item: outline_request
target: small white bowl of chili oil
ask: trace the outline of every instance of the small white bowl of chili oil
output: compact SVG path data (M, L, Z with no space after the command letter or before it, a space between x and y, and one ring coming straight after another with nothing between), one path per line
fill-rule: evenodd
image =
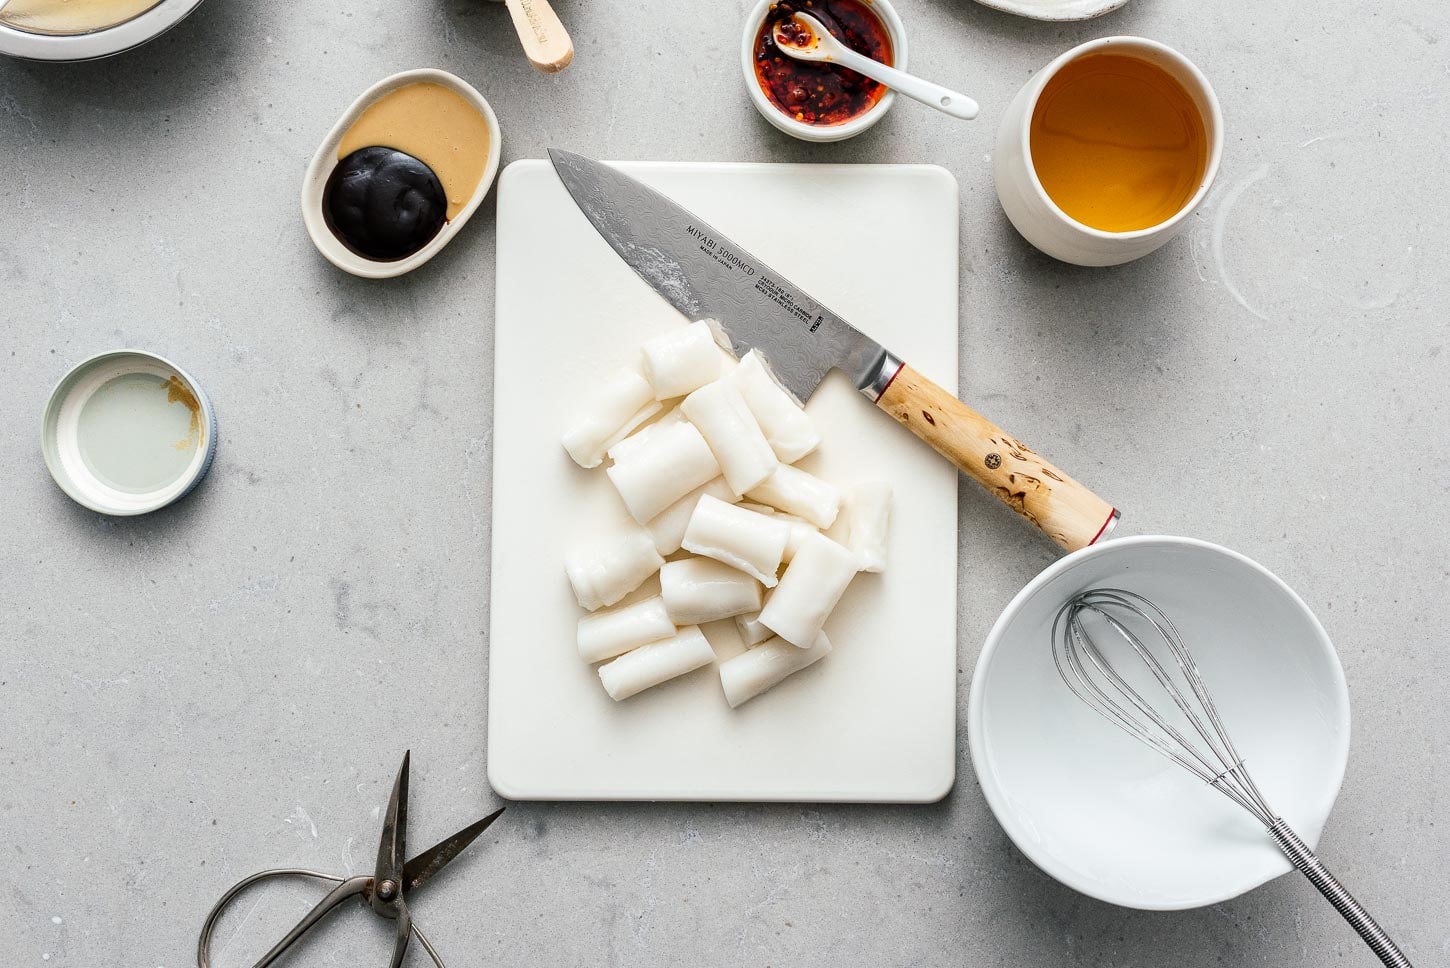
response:
M781 131L807 142L833 142L851 138L875 124L892 106L896 95L887 87L840 66L794 60L776 48L772 33L775 23L788 19L794 11L805 12L822 21L837 39L870 58L903 70L907 68L907 44L904 26L888 0L760 0L747 16L742 42L742 70L751 101L764 118Z

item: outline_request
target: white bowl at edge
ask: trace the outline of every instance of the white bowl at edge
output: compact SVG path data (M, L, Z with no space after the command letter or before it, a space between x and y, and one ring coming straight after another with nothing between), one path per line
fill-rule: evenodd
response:
M392 75L376 83L355 100L327 134L308 166L301 189L301 206L304 223L311 239L323 256L334 265L354 275L369 278L391 278L408 272L427 262L461 230L486 196L497 175L501 153L501 132L496 116L486 99L475 89L456 75L437 69L415 69ZM420 82L435 83L453 90L475 107L486 120L490 136L489 153L484 172L472 196L456 217L445 223L436 236L417 252L402 259L387 261L372 260L350 251L325 223L322 203L327 181L338 162L337 151L342 138L363 111L383 96L406 85Z
M1158 603L1184 636L1235 744L1272 807L1312 846L1317 843L1342 781L1348 757L1350 710L1342 668L1326 632L1304 602L1276 576L1243 555L1207 542L1174 536L1123 537L1081 550L1052 564L1016 595L992 627L976 666L969 700L968 737L973 764L989 806L1015 845L1044 872L1084 894L1122 906L1154 910L1187 909L1230 899L1292 869L1258 822L1231 801L1085 707L1059 679L1052 657L1049 628L1058 609L1073 593L1106 585L1138 592Z
M183 20L199 6L202 0L162 0L153 7L130 19L108 28L77 34L51 35L38 33L0 24L0 53L24 59L61 62L73 62L97 59L124 52L153 40Z
M981 4L1001 11L1036 20L1067 22L1087 20L1103 15L1124 6L1129 0L976 0Z

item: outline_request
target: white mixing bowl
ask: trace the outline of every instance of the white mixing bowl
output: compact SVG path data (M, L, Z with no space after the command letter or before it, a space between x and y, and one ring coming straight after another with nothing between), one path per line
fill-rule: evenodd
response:
M1090 710L1063 685L1053 663L1050 633L1053 617L1069 596L1092 587L1110 586L1137 592L1156 602L1174 622L1194 657L1239 752L1271 805L1311 846L1316 844L1342 781L1347 761L1350 723L1348 696L1341 665L1323 628L1301 599L1277 577L1248 558L1208 542L1176 537L1149 536L1117 539L1076 552L1047 568L1017 595L992 627L976 667L969 703L969 743L974 766L990 807L1016 846L1046 873L1082 893L1119 905L1158 910L1194 908L1232 898L1292 869L1259 823L1231 801Z
M34 60L72 62L107 57L141 45L164 33L191 13L203 0L161 0L157 4L136 17L107 28L79 34L51 35L32 32L0 23L0 54Z

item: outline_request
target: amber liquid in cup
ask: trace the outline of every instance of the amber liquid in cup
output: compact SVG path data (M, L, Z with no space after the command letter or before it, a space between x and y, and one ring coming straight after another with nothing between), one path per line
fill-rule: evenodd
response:
M1033 111L1030 129L1031 164L1049 198L1069 217L1091 228L1118 233L1147 229L1169 220L1189 203L1202 183L1208 160L1208 138L1205 123L1192 96L1179 81L1161 67L1138 57L1112 53L1091 53L1065 64L1046 84Z

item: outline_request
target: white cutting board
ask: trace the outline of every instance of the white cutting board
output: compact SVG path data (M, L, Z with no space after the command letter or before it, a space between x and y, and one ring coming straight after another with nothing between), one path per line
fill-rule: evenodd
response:
M601 468L585 472L570 461L558 441L587 388L610 366L635 363L642 340L685 321L621 261L580 213L547 162L530 160L510 164L499 180L488 769L494 791L514 799L931 802L944 796L954 782L956 689L956 471L832 372L808 405L825 441L801 466L837 483L887 479L895 491L887 572L859 575L826 626L835 652L736 711L727 706L713 665L616 704L575 650L575 625L580 615L561 566L566 547L576 536L626 513ZM954 178L938 167L631 163L620 167L686 206L949 390L957 386L958 194ZM705 627L720 659L741 650L731 622ZM777 210L813 229L788 228Z

